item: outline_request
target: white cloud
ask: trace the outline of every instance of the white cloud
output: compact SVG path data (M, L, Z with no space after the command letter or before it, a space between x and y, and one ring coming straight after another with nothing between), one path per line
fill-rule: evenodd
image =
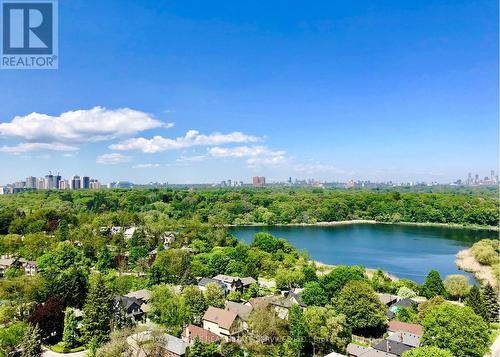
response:
M118 153L112 153L110 154L105 154L98 156L96 162L99 164L105 164L114 165L122 163L129 162L132 160L132 157L128 156Z
M246 162L248 167L275 166L286 163L289 160L285 157L286 152L282 150L278 151L274 151L264 146L240 146L236 147L228 148L219 147L215 147L208 149L208 153L212 156L222 158L226 157L239 158L247 158Z
M176 159L176 162L182 163L189 162L198 162L202 161L207 158L206 157L205 155L199 155L195 156L182 156Z
M4 146L0 147L0 152L8 153L12 154L16 154L34 151L40 151L44 150L53 151L76 151L80 149L78 147L60 143L23 143L13 146Z
M97 106L89 110L80 110L64 112L58 116L51 116L34 112L25 116L17 116L10 122L0 124L0 135L11 137L17 137L29 141L48 143L55 142L78 143L102 141L136 134L142 131L160 127L171 127L174 123L164 123L155 119L149 114L127 108L112 110Z
M117 144L110 145L110 149L117 150L139 150L146 153L155 153L170 150L176 150L196 146L211 146L232 143L239 143L256 142L262 139L239 132L234 132L227 134L218 133L208 134L210 135L201 134L195 130L189 130L184 136L173 139L167 138L160 136L155 136L151 139L141 138L134 138L123 141Z
M160 164L156 163L145 163L147 164L142 164L134 165L133 168L138 169L155 168L157 168L161 166Z

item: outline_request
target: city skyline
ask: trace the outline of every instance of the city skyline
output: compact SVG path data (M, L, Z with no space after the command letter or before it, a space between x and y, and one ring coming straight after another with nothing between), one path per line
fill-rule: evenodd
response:
M51 71L0 71L0 89L3 95L0 111L0 183L4 184L57 167L66 172L82 172L105 181L127 180L135 182L167 181L173 183L219 182L228 178L243 182L254 176L265 176L269 182L295 177L344 182L350 180L452 182L474 168L478 172L498 171L498 3L489 0L474 4L465 1L393 2L378 4L368 1L328 4L293 3L210 5L200 2L196 7L179 1L147 5L130 1L85 1L59 2L59 69ZM105 27L105 31L93 29L95 24Z

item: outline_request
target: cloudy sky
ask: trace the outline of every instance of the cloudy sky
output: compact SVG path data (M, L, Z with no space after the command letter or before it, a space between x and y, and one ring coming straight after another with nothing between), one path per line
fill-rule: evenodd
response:
M223 2L149 1L59 0L59 70L30 71L0 70L0 185L31 175L41 176L52 170L66 177L82 173L104 181L121 180L181 183L214 182L227 179L249 181L254 174L265 175L268 179L315 178L331 181L357 179L408 181L421 180L446 182L465 177L469 171L485 176L498 165L498 1L343 1L327 2L285 1Z

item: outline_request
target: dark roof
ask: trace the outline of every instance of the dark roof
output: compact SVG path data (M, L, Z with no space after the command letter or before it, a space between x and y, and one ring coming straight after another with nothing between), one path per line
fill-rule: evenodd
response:
M221 281L209 278L204 277L202 278L201 278L198 284L198 286L203 286L204 288L207 284L212 283L213 283L219 286L225 291L227 288L227 286Z
M409 298L405 298L396 302L393 306L401 307L403 308L410 307L414 304L418 304L416 302Z
M120 304L124 307L125 311L130 312L131 308L132 310L135 304L139 310L141 305L142 305L142 301L138 300L137 298L124 296L117 296L113 299L115 300L115 304Z
M399 342L390 340L382 340L382 341L375 345L373 348L380 351L386 352L400 356L406 351L413 348L409 346Z

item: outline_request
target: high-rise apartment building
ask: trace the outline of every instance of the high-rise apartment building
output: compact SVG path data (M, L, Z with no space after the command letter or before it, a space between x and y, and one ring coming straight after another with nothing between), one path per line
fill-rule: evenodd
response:
M36 189L37 187L37 178L32 176L30 176L26 178L26 188L32 189Z
M89 189L90 187L90 177L86 176L83 176L81 180L81 188L85 189Z
M266 183L265 178L264 176L254 176L253 179L253 186L256 187L264 187Z
M81 187L81 181L80 176L76 175L71 179L71 189L80 189Z

